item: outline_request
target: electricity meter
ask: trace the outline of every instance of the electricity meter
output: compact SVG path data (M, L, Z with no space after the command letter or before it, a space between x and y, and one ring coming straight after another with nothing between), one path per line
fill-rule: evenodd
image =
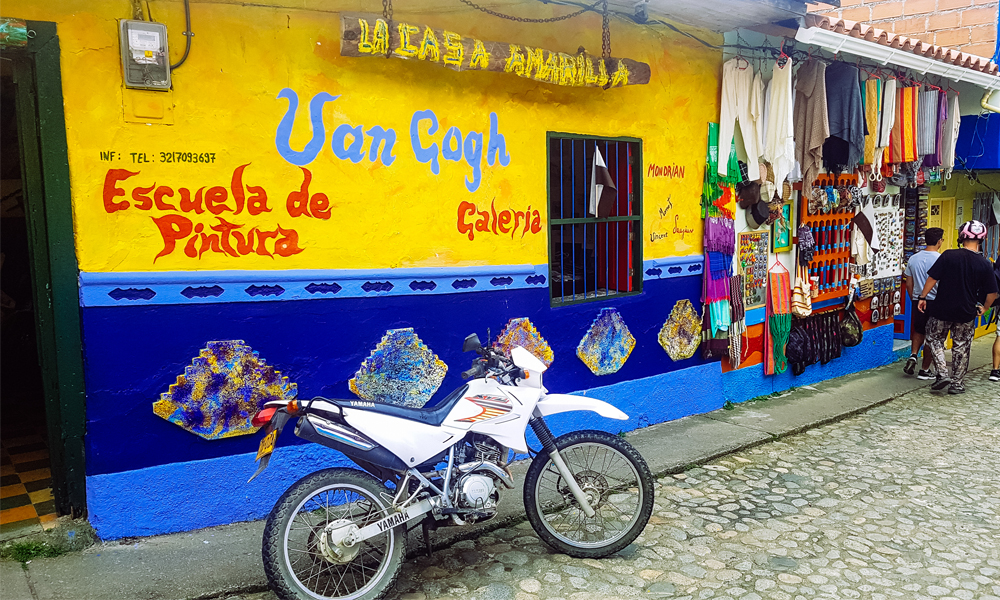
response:
M124 81L126 87L153 90L169 90L171 85L166 26L159 23L137 20L120 20L120 36Z

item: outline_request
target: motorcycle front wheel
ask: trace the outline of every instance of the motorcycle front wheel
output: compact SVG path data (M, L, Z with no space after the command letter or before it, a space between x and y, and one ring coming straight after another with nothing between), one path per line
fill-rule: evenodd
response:
M601 558L619 551L636 539L648 522L653 508L653 479L647 464L635 448L619 437L601 431L578 431L554 439L556 447L596 514L588 518L570 490L569 486L544 450L533 459L525 478L524 503L528 520L541 539L557 550L570 556L584 558Z
M339 543L353 527L362 528L386 516L389 503L383 496L391 497L391 491L369 474L354 469L333 468L314 473L298 481L283 494L267 518L263 535L262 552L265 572L271 588L282 600L375 600L382 597L396 580L405 554L405 526L398 526L351 547Z

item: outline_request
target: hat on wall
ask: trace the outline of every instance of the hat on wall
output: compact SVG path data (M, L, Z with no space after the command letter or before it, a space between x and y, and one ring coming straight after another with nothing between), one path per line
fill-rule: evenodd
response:
M752 181L737 183L735 187L738 199L739 207L746 208L759 202L761 198L761 186L759 182Z
M746 219L748 224L751 229L758 229L762 226L767 223L770 215L769 206L767 202L757 202L746 209Z

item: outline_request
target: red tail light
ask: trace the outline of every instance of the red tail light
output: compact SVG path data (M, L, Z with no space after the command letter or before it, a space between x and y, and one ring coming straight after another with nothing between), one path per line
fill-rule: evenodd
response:
M277 409L277 407L269 407L260 411L252 418L251 423L254 427L261 427L265 425L270 421Z

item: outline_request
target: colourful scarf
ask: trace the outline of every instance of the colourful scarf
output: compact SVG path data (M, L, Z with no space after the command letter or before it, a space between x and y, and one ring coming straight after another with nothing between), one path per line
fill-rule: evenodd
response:
M791 293L790 274L784 267L777 265L777 269L773 268L768 274L767 312L769 316L765 334L764 350L765 356L765 374L770 375L783 373L787 367L787 361L784 354L791 326Z
M917 161L917 143L918 87L908 87L898 90L895 120L891 134L886 163L900 163Z
M862 164L870 165L875 162L875 150L877 146L879 119L882 108L882 80L875 78L870 78L865 83L865 92L863 97L864 113L868 133L865 137Z

